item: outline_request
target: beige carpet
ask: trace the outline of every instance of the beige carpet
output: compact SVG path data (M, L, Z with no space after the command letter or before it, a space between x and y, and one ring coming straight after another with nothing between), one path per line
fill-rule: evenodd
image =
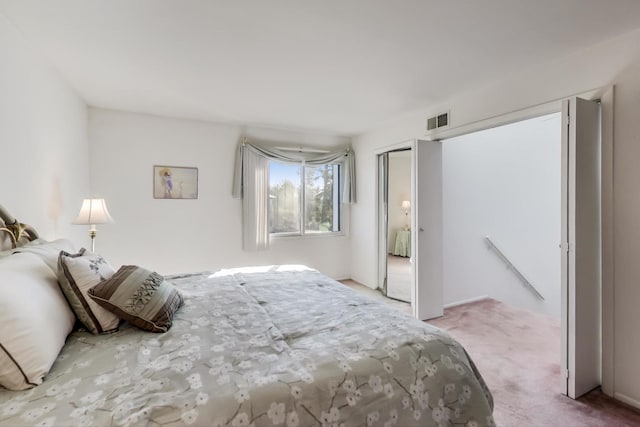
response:
M576 401L561 395L560 356L560 320L552 317L518 308L492 299L488 299L446 309L444 317L428 322L446 330L463 344L477 365L494 396L495 404L494 416L497 426L640 426L640 413L607 397L597 390Z
M446 330L464 345L478 367L493 394L495 403L494 415L497 426L556 426L560 427L617 426L640 426L640 412L608 397L596 390L576 401L561 395L560 358L560 324L559 319L522 309L491 299L487 299L447 309L444 316L428 322ZM410 306L384 297L378 292L352 281L345 281L350 287L371 297L385 301L395 308L410 313Z
M370 298L378 300L383 301L391 306L396 309L404 312L408 314L412 313L411 304L400 301L384 297L380 291L372 289L357 282L352 280L344 280L340 283L342 283L357 291L366 295Z

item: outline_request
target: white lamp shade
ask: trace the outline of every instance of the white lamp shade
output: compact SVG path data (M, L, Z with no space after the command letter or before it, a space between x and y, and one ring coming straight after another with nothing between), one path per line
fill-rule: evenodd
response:
M112 223L113 220L109 213L104 199L95 198L93 199L84 199L82 206L77 218L73 222L73 224L86 225Z
M411 205L410 206L410 201L404 200L406 201L402 201L401 208L404 210L409 210Z

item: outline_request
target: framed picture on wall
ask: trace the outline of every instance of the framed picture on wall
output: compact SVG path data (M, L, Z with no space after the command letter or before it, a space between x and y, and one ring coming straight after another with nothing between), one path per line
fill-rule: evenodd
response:
M186 167L159 165L153 165L153 196L157 199L198 199L198 168L194 167Z

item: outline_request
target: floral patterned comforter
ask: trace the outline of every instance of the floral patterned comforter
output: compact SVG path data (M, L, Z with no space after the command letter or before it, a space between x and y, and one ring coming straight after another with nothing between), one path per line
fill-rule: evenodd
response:
M73 426L149 425L154 426L194 425L221 426L368 426L493 425L491 394L463 348L444 332L361 295L315 271L301 266L275 266L229 270L168 278L182 290L186 304L176 313L172 330L163 334L144 332L124 323L117 333L98 337L84 331L73 332L44 384L24 392L0 390L0 425Z

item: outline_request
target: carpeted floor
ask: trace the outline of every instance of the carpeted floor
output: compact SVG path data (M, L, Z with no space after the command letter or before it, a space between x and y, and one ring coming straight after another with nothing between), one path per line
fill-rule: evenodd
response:
M477 365L493 394L495 403L494 415L497 426L640 426L640 412L607 397L597 389L577 401L561 395L560 356L560 320L552 317L522 309L491 299L487 299L446 309L444 317L427 322L446 330L463 344Z
M464 345L478 367L493 394L495 404L494 415L497 426L538 427L640 426L640 412L608 397L596 390L576 401L561 395L560 358L560 320L552 317L522 309L491 299L487 299L446 309L444 316L428 322L446 330ZM343 281L352 288L377 299L383 300L395 308L410 313L410 305L385 298L378 292L352 281Z
M384 297L380 291L372 289L357 282L352 280L344 280L339 281L360 293L362 293L366 295L370 298L382 301L399 310L411 315L412 313L411 305L408 303Z

